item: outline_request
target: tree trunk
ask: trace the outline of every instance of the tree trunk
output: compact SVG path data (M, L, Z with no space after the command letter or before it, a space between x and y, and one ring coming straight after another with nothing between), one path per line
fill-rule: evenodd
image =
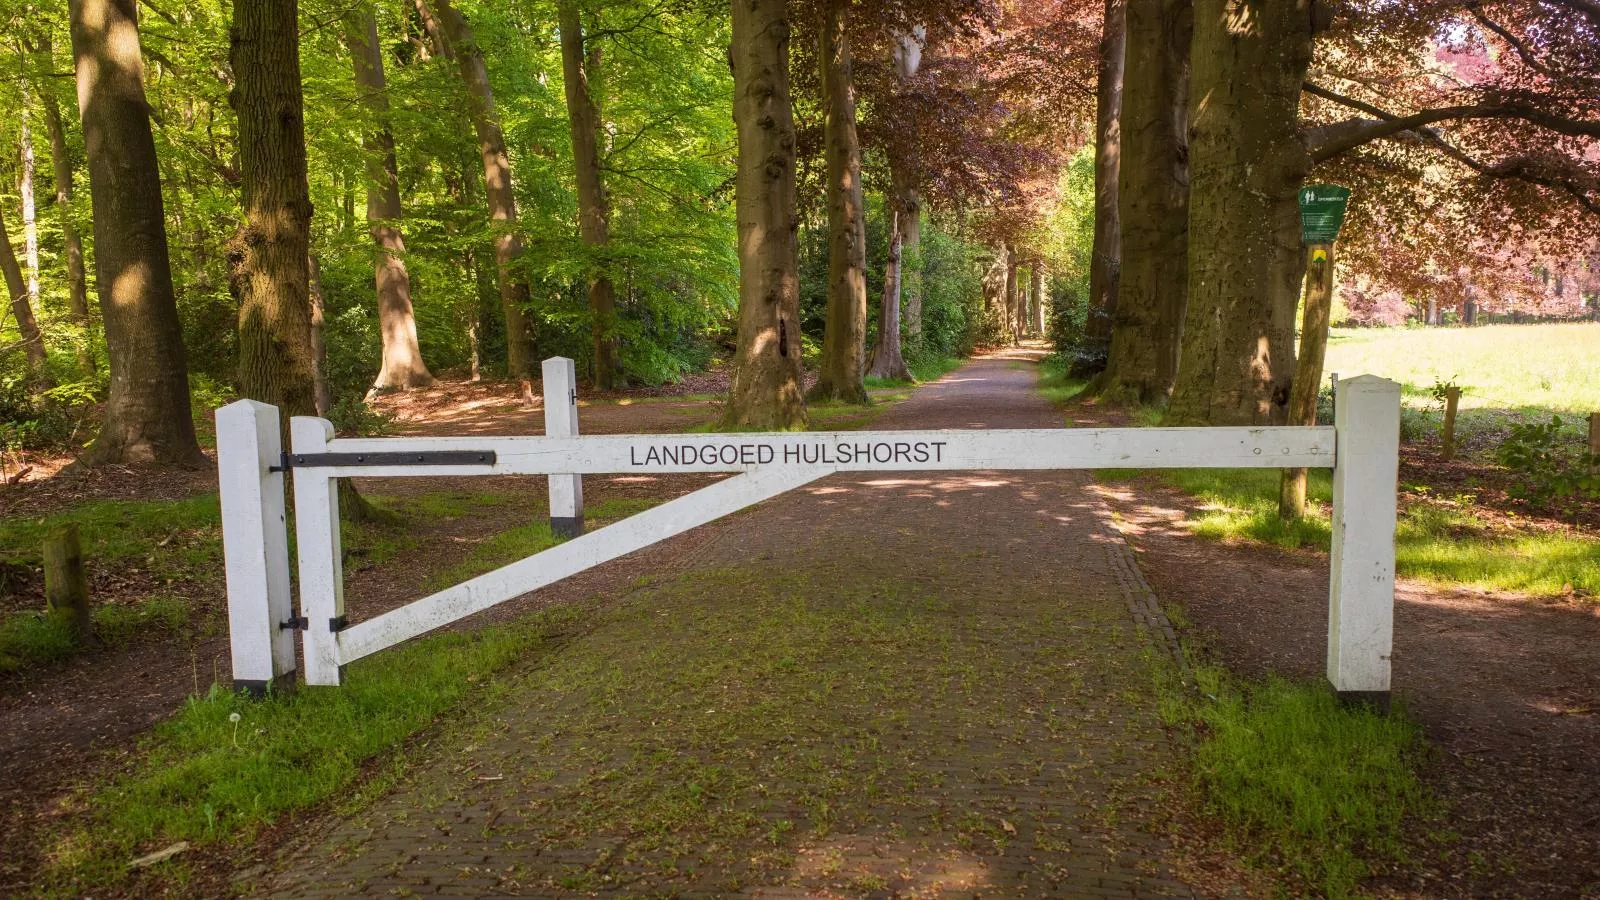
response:
M154 463L188 467L206 463L196 440L191 409L184 347L171 276L159 172L142 79L142 63L136 25L136 0L70 0L71 31L93 209L97 281L110 365L109 391L98 436L79 462L85 465L112 463Z
M484 187L490 218L497 232L494 245L506 338L508 375L522 382L524 401L531 401L531 387L536 355L532 332L525 313L531 294L526 275L519 268L523 247L516 226L518 215L508 151L483 57L467 20L446 0L432 0L444 42L457 64L468 94L468 112L476 132L485 175Z
M27 267L27 290L30 304L36 307L40 304L38 227L35 187L36 161L28 118L30 100L27 81L22 81L22 101L19 119L21 169L19 183L24 233L24 250Z
M314 377L314 395L317 416L326 417L332 407L331 388L328 380L325 323L325 307L320 274L320 267L314 255L307 256L310 315L310 335Z
M863 381L867 301L865 277L866 256L863 188L861 182L860 146L857 133L853 65L848 28L849 13L848 0L827 0L822 15L819 52L821 73L829 237L827 313L819 378L807 399L868 403Z
M1290 394L1285 424L1297 426L1316 425L1317 400L1320 388L1329 328L1333 282L1332 245L1318 245L1309 250L1312 256L1306 281L1306 296L1297 367ZM1287 519L1303 516L1306 496L1307 472L1305 468L1283 469L1280 484L1280 517Z
M277 406L283 418L318 413L309 251L312 208L308 189L296 0L252 0L235 4L230 56L236 84L229 99L238 117L239 166L244 220L229 257L231 278L240 302L238 384L241 396Z
M1090 290L1085 328L1086 354L1078 370L1086 374L1104 369L1104 356L1108 355L1119 287L1121 260L1121 232L1118 191L1122 148L1121 122L1126 38L1124 0L1105 0L1097 86L1095 178L1095 217L1090 274Z
M1188 198L1189 188L1187 134L1190 36L1193 24L1191 0L1127 0L1125 9L1126 59L1120 121L1121 152L1118 186L1121 263L1107 366L1094 387L1102 395L1137 403L1160 403L1168 397L1175 381L1185 309Z
M43 376L45 360L45 352L42 335L29 300L29 293L26 279L4 226L3 215L0 215L0 269L3 273L11 311L17 323L19 335L25 351L30 381L37 385Z
M1036 334L1042 336L1046 334L1046 266L1042 259L1035 259L1030 271L1031 279L1031 287L1033 327Z
M1309 156L1299 128L1299 98L1312 54L1312 0L1263 5L1244 0L1197 0L1193 51L1195 111L1192 125L1189 302L1180 375L1168 418L1175 424L1274 424L1283 420L1293 368L1293 301L1302 267L1296 194L1309 168Z
M902 267L903 239L897 214L892 214L889 255L885 271L885 279L880 310L878 339L867 374L872 377L911 381L912 377L902 355L900 317L902 289L901 279Z
M807 418L801 390L801 345L799 325L797 215L796 209L795 134L789 87L789 30L785 0L732 0L732 41L730 51L734 84L734 118L739 139L735 190L740 276L737 347L732 369L728 400L721 421L722 426L778 430L804 428Z
M70 314L82 333L76 338L78 367L86 374L94 372L96 368L91 339L92 319L89 312L82 242L74 224L71 209L73 185L73 170L58 102L48 86L40 92L50 144L55 185L55 204L60 220L67 266ZM47 36L41 40L40 57L46 61L53 60L51 45Z
M411 283L404 259L405 247L399 223L404 214L400 198L395 147L390 125L390 107L374 9L364 3L348 15L343 36L352 58L354 79L370 120L363 141L367 174L367 220L376 246L375 279L382 347L382 363L372 386L374 391L407 390L429 386L434 381L421 356L411 295Z
M1021 336L1019 308L1023 302L1021 283L1018 277L1019 255L1014 247L1008 246L1008 261L1006 277L1006 296L1007 330L1013 347L1020 342Z
M921 201L913 159L917 148L895 141L887 148L891 196L891 215L897 216L901 243L899 279L905 335L914 351L920 344L922 335L923 276L920 249ZM909 32L896 32L891 45L892 60L896 73L902 82L914 77L919 70L926 39L926 28L919 24Z
M600 122L589 84L590 69L598 59L598 50L586 51L577 0L559 0L558 7L566 101L572 138L578 192L580 235L592 256L588 287L592 324L595 388L609 391L615 386L620 367L617 351L614 287L603 261L609 240L609 210L601 172L598 146Z
M1004 243L995 244L995 256L982 278L984 297L982 339L997 344L1005 341L1007 311L1008 273L1010 269L1010 257L1008 245Z

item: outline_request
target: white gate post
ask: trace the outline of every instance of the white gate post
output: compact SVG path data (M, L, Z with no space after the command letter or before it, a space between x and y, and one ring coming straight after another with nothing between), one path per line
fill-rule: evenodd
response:
M301 615L306 618L304 633L305 680L308 685L337 686L340 682L340 655L336 634L345 624L338 500L335 479L321 475L317 469L299 469L294 475L296 538L299 567L299 591ZM294 417L291 421L292 455L327 452L327 443L335 437L332 424L317 417Z
M546 437L578 437L579 429L574 360L563 357L553 357L542 361L542 378ZM555 535L569 538L582 535L584 524L582 477L577 474L554 474L549 476L550 526Z
M232 666L234 686L260 698L270 689L283 690L293 686L295 665L293 632L282 627L292 616L283 472L273 470L282 463L278 409L253 400L241 400L216 410L217 453Z
M1368 702L1386 710L1390 691L1395 575L1395 541L1400 413L1400 384L1374 376L1364 375L1339 381L1335 413L1336 451L1333 475L1333 508L1327 676L1341 699Z

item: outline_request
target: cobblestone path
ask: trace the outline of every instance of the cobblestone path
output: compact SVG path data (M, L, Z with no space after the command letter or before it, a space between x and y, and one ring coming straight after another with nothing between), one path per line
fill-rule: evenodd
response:
M836 476L719 523L689 561L605 605L571 642L513 673L501 699L439 745L400 785L359 812L319 822L269 873L247 875L241 889L280 896L511 895L562 896L1191 896L1172 871L1173 850L1160 829L1161 779L1175 752L1159 726L1151 670L1166 645L1154 599L1078 473L877 473ZM999 356L974 361L884 414L872 427L1049 427L1062 420L1033 390L1035 369L1028 359Z

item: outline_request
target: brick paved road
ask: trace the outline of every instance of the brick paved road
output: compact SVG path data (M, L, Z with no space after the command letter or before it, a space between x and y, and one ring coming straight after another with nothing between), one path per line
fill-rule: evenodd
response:
M270 872L243 880L240 887L283 897L428 895L825 896L1190 896L1172 872L1170 843L1159 833L1159 776L1175 752L1157 723L1147 647L1163 647L1159 613L1126 549L1076 473L877 474L834 477L723 522L687 565L622 597L566 647L512 675L508 697L390 794L356 815L323 821ZM1012 358L974 361L885 414L873 427L1037 427L1061 420L1033 391L1034 367ZM1137 622L1155 625L1152 643L1142 640Z

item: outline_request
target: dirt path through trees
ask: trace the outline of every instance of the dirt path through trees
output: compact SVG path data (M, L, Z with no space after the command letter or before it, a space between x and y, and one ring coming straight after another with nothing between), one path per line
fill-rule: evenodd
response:
M394 892L789 896L959 892L998 895L1189 896L1174 872L1175 850L1163 835L1162 786L1176 751L1158 722L1150 658L1136 622L1150 617L1149 594L1129 578L1127 546L1105 526L1105 508L1080 473L879 473L835 476L717 525L686 565L625 591L584 635L515 674L505 697L390 794L352 817L325 819L268 874L251 873L242 888L287 896L376 895ZM1036 369L1021 351L978 359L880 416L873 427L1038 427L1061 423L1061 415L1035 392Z

